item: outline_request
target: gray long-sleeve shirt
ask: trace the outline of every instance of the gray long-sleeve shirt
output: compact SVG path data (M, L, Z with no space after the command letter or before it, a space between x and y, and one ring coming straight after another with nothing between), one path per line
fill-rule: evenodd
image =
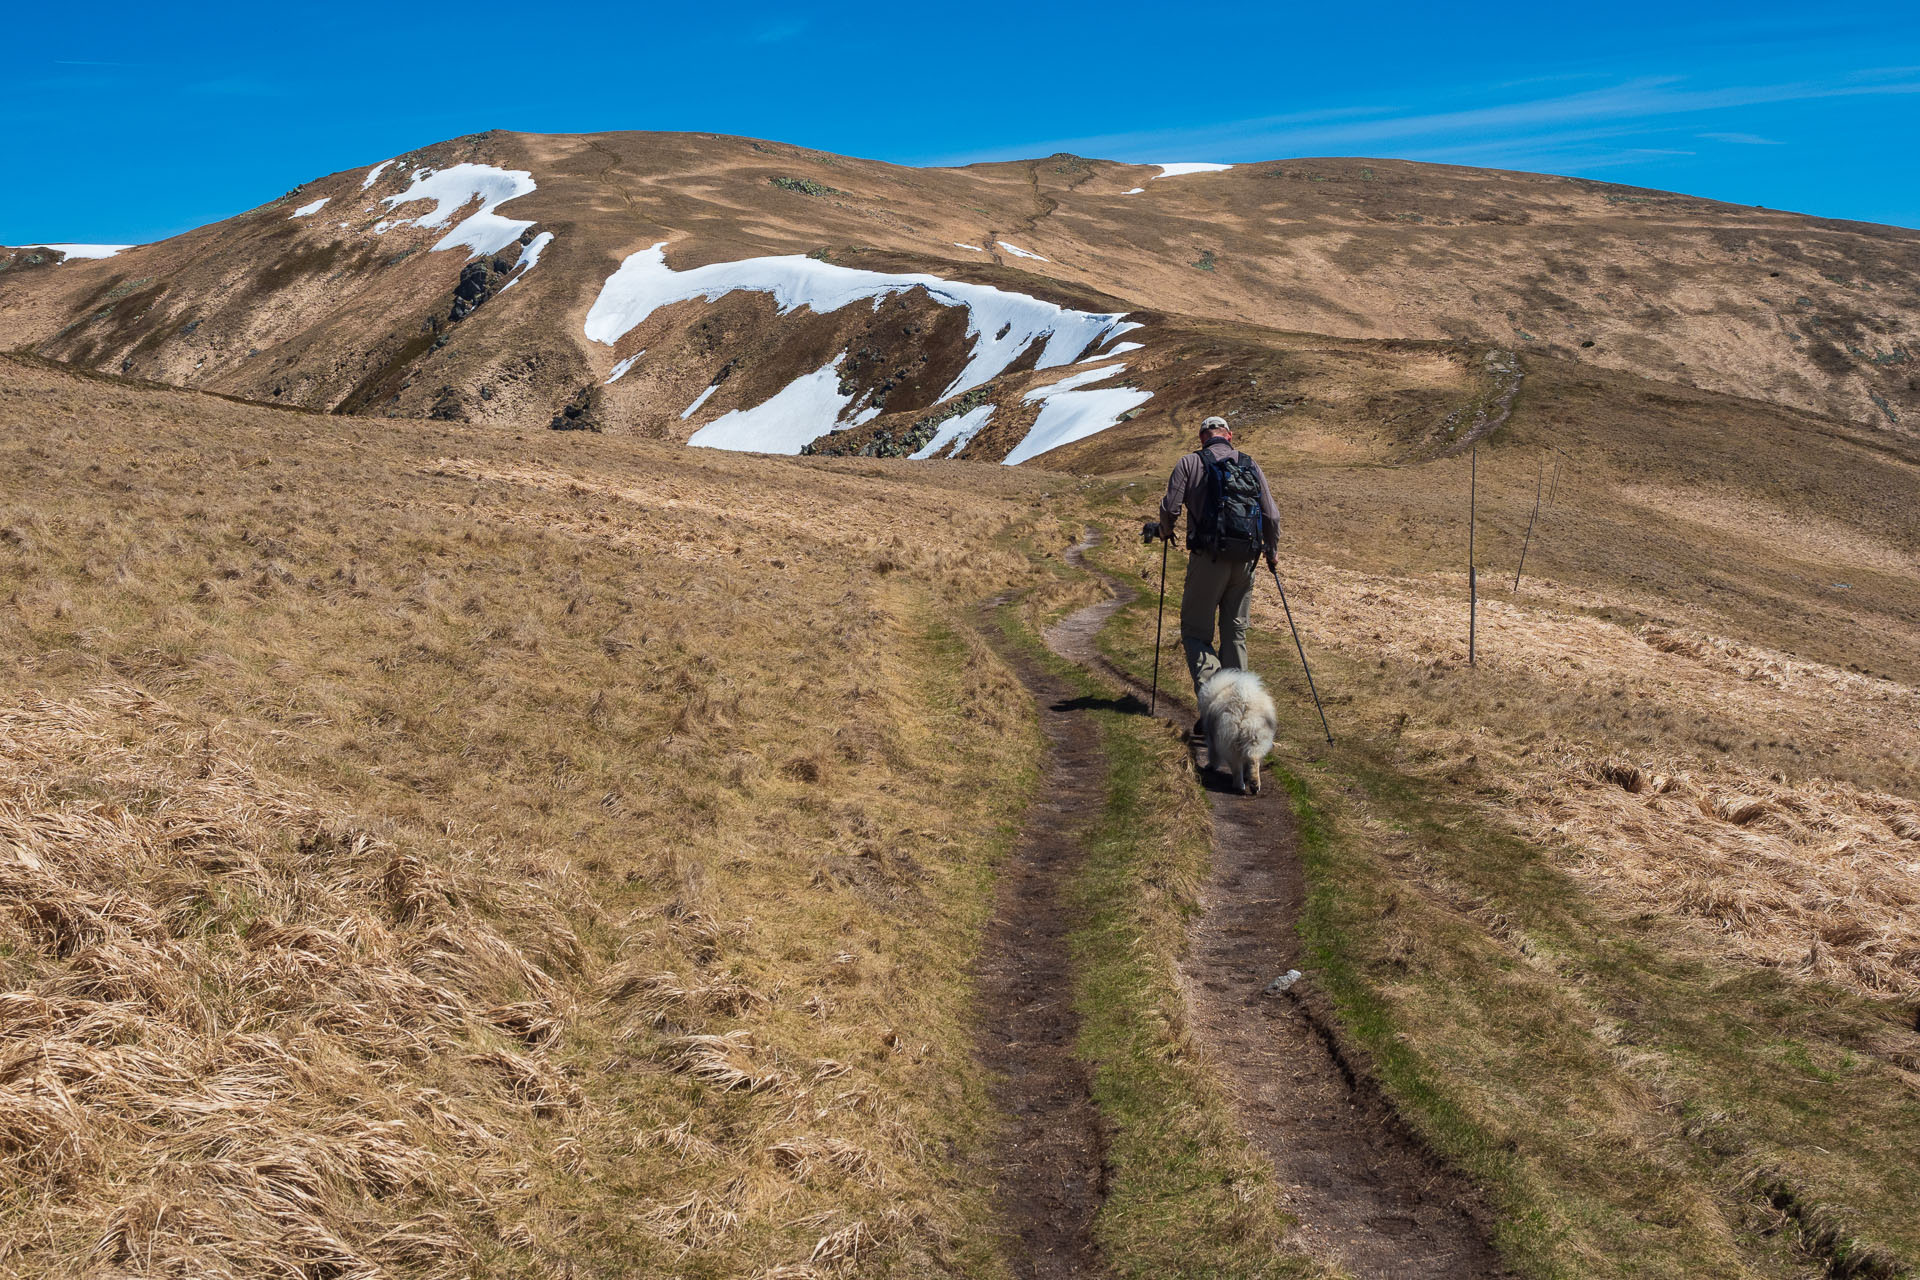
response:
M1183 456L1173 469L1160 511L1161 528L1169 534L1174 529L1183 506L1188 513L1188 543L1190 550L1194 525L1202 518L1209 493L1208 468L1209 460L1224 460L1235 457L1244 457L1227 441L1215 440L1204 448ZM1270 554L1277 549L1280 526L1280 514L1271 494L1266 477L1256 461L1246 458L1259 477L1265 547Z

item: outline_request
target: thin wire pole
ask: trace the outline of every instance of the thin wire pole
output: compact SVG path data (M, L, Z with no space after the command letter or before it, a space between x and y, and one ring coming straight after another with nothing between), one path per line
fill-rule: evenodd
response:
M1537 476L1536 489L1536 499L1523 542L1523 548L1517 569L1512 590L1516 595L1521 579L1521 575L1524 569L1524 563L1541 504L1541 483L1544 478L1544 460L1542 458Z
M1557 488L1557 479L1561 464L1557 458L1550 482L1546 501L1546 505L1549 509L1553 506L1554 498Z
M1470 451L1470 510L1469 533L1469 593L1470 613L1469 636L1469 666L1476 665L1477 601L1477 572L1475 562L1474 534L1477 515L1477 443Z
M1161 655L1162 631L1163 624L1169 540L1162 539L1163 553L1160 586L1159 608L1156 620L1155 656L1152 687L1150 695L1150 715L1157 713L1157 686Z
M1270 569L1282 602L1283 606L1309 686L1322 722L1327 744L1332 745L1334 741L1306 658L1297 627L1294 622L1285 593L1277 574L1277 569Z

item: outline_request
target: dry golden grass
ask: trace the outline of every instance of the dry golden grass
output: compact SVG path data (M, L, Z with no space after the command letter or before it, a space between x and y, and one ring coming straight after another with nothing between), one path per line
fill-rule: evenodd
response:
M1553 850L1595 887L1630 908L1701 920L1743 957L1772 965L1809 968L1873 994L1910 996L1920 991L1920 847L1907 833L1919 829L1920 695L1907 686L1691 629L1605 620L1640 613L1647 602L1628 591L1605 592L1536 580L1519 597L1493 590L1480 603L1479 669L1467 675L1461 577L1370 574L1291 557L1283 565L1296 606L1323 652L1333 649L1352 663L1344 703L1363 687L1366 723L1400 741L1403 756L1417 771L1481 790L1489 810ZM1255 617L1266 628L1285 630L1277 599L1261 599Z
M10 1273L256 1274L307 1266L339 1274L800 1275L995 1273L997 1241L973 1164L995 1133L971 1050L968 970L992 862L1020 805L1035 749L1023 690L962 622L980 595L1034 579L1015 534L1063 546L1070 530L1032 512L1051 480L994 468L760 460L632 442L375 425L257 408L0 364L1 703L6 719L0 958L17 999L0 1016L0 1159L10 1171L0 1217Z
M228 733L131 687L108 685L67 701L24 697L0 708L0 976L0 1169L6 1170L0 1260L14 1273L67 1269L89 1257L109 1271L166 1275L369 1274L388 1268L455 1276L472 1266L482 1210L509 1207L530 1131L583 1123L580 1089L546 1049L570 1013L566 981L585 957L559 906L576 895L560 874L504 880L484 874L472 849L421 849L352 825L350 816L256 774Z
M1568 865L1604 893L1638 910L1676 914L1702 921L1745 958L1851 985L1864 992L1910 998L1920 992L1920 804L1834 782L1809 778L1790 785L1785 778L1719 764L1691 774L1685 761L1670 762L1671 772L1656 772L1656 764L1575 757L1562 760L1561 776L1531 775L1506 807L1524 831L1547 847L1562 849Z

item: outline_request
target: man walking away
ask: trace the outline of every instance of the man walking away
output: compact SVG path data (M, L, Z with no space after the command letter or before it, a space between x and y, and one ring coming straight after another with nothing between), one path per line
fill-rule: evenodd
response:
M1158 535L1171 542L1182 507L1186 508L1189 557L1180 614L1182 640L1196 694L1207 678L1223 667L1244 669L1247 665L1246 638L1255 568L1262 552L1270 568L1276 568L1280 517L1264 475L1253 459L1235 450L1227 420L1218 416L1206 418L1199 431L1200 448L1184 456L1174 467L1159 514Z

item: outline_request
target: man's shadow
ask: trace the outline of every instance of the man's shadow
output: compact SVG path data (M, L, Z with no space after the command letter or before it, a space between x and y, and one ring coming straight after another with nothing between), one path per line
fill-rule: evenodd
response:
M1066 712L1086 710L1105 711L1131 715L1149 715L1148 705L1131 692L1118 697L1098 697L1087 695L1059 701L1053 704L1051 709L1057 712Z

